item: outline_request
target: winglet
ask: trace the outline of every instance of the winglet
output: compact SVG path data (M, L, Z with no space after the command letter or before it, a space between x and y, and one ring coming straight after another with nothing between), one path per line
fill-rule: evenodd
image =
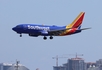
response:
M84 16L85 12L81 12L72 23L66 26L66 28L78 28L82 23Z

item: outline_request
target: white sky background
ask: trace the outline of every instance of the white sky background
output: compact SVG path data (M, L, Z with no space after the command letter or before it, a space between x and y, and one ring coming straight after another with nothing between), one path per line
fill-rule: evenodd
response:
M21 61L21 64L25 65L27 67L31 70L38 68L41 70L52 70L54 65L56 64L55 59L53 59L51 58L57 55L61 56L64 54L75 54L76 52L79 54L84 54L83 58L85 59L85 62L90 62L88 61L94 62L99 59L102 58L102 44L101 42L102 32L101 28L102 24L102 0L85 0L87 1L81 0L0 0L0 33L1 31L0 40L0 53L1 57L0 58L0 62L11 62L15 63L16 58L17 59ZM22 38L18 37L20 36L13 31L12 32L12 27L16 26L17 24L24 23L35 23L49 25L66 25L72 22L82 10L83 11L85 12L85 15L82 27L92 27L92 29L84 31L81 32L81 33L69 36L61 37L54 37L54 39L53 40L49 40L49 39L45 41L44 42L43 37L39 37L35 38L34 37L30 37L27 35L23 35L23 37ZM59 65L63 65L62 64L67 62L67 58L61 58L59 60ZM66 56L70 58L76 56L72 56L64 55L66 57Z

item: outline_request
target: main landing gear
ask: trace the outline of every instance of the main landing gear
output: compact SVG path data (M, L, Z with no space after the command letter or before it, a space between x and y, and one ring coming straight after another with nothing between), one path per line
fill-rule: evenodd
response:
M45 36L42 38L45 40L48 38ZM52 35L51 37L50 35L49 39L53 39Z
M51 36L48 38L53 39L53 37Z
M42 38L45 40L48 38L45 36Z

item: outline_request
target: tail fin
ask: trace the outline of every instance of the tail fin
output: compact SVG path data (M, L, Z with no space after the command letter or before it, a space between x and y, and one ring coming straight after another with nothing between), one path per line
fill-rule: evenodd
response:
M81 26L80 26L76 29L81 29Z
M81 26L84 16L85 12L81 12L72 23L66 26L66 28L77 28Z

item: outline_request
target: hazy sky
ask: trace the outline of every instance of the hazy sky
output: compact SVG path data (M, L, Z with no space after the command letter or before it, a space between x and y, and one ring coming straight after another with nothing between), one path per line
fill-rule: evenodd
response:
M16 58L17 59L21 61L21 64L25 65L27 67L31 70L36 70L34 69L38 68L41 70L51 70L54 68L52 67L56 65L56 60L51 58L54 57L57 55L67 57L69 57L67 58L59 58L59 65L63 65L62 64L67 62L67 59L70 58L74 57L76 56L63 55L66 54L75 54L76 52L79 54L84 54L84 56L80 56L85 59L85 62L90 62L88 61L94 62L99 59L102 58L102 26L102 0L0 0L0 33L1 31L0 40L0 53L1 57L0 58L0 62L6 62L15 63ZM53 41L48 38L45 42L45 40L43 40L43 37L39 37L35 38L36 37L30 37L27 35L23 35L22 39L18 36L20 35L18 34L13 31L12 32L12 27L16 26L17 24L24 23L35 23L49 25L66 25L72 22L81 11L85 11L85 15L82 27L92 27L92 29L84 31L81 32L81 33L69 36L61 37L54 37Z

